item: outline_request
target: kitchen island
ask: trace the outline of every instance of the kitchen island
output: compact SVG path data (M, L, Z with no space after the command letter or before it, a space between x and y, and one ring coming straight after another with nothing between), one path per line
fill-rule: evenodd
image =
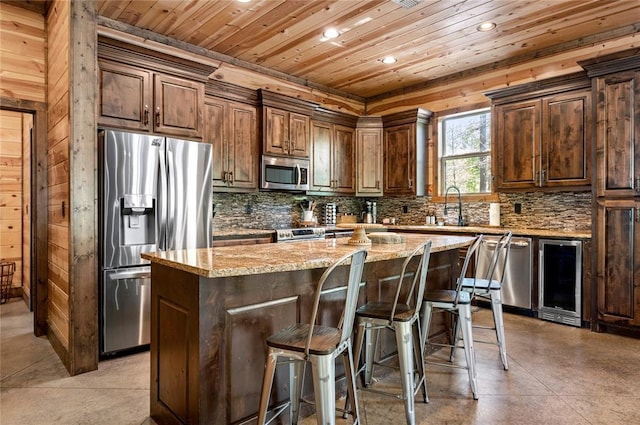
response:
M257 412L266 350L264 342L267 336L295 322L308 320L315 286L325 268L342 256L358 248L347 244L346 238L287 243L163 252L142 254L152 265L151 348L151 381L150 404L151 416L159 424L232 424L250 422ZM369 247L360 294L361 303L391 298L394 291L393 277L398 275L403 260L422 242L428 239L433 242L427 284L429 288L452 287L458 273L458 250L469 245L475 238L463 236L403 234L406 242L399 244L375 244ZM339 318L347 270L342 268L334 280L328 283L322 300L328 306L321 314L322 320ZM288 399L288 367L277 370L271 404L278 404ZM395 345L390 338L380 345L381 353L386 354L395 351ZM443 321L433 327L432 332L442 332L447 324ZM306 382L304 392L312 393L311 385Z

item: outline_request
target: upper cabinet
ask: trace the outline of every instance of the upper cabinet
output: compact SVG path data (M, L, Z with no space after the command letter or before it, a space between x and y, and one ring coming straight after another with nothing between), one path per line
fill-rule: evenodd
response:
M356 196L383 196L383 132L382 121L380 117L360 117L357 124L356 135Z
M304 101L263 90L259 90L260 99L262 106L262 133L263 153L267 154L305 158L310 158L311 121L310 116L318 104Z
M258 178L259 146L257 136L257 107L213 97L207 97L205 101L204 110L205 123L204 140L213 146L213 181L214 191L254 191L258 189Z
M640 196L640 70L635 69L616 73L596 78L594 82L597 99L596 174L596 195L609 197L614 196Z
M494 147L495 151L493 171L497 190L549 188L573 190L588 187L590 183L590 163L592 126L591 119L591 98L590 83L584 72L567 78L544 81L496 91L485 94L493 100L493 109L492 114Z
M355 193L356 178L355 169L356 160L355 129L357 117L340 114L324 110L318 110L314 112L312 123L311 160L312 165L310 188L310 192L322 192L334 194L351 195Z
M100 37L98 48L99 83L98 124L111 127L164 134L170 136L201 139L203 130L204 83L214 68L154 52L139 47Z
M384 180L383 190L385 195L422 196L426 195L427 151L428 127L431 112L419 109L390 115L382 116L384 128L383 170Z

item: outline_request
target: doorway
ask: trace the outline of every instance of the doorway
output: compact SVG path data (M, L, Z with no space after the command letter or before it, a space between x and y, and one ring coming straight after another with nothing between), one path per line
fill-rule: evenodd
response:
M31 151L33 127L33 114L6 110L0 110L0 248L0 261L16 264L10 288L3 288L3 294L7 299L12 298L22 297L31 311L32 276L31 267L32 250L31 193Z
M23 296L34 316L34 335L39 336L47 334L47 301L48 297L47 282L48 278L47 251L48 226L47 191L47 158L46 103L0 97L0 126L4 128L5 116L14 121L13 139L18 138L15 145L0 149L1 168L14 177L6 184L11 186L19 201L13 200L12 206L0 211L0 221L4 225L9 223L5 220L12 220L10 226L21 226L20 237L14 235L10 236L13 248L8 248L7 254L0 254L1 258L8 257L17 257L22 263L19 268L21 277L11 285L17 287L20 281L20 287L16 290L18 296ZM11 170L10 163L15 167L21 166L21 171ZM3 198L7 186L2 186L1 190ZM0 137L4 139L6 132L3 128ZM4 233L0 245L4 244Z

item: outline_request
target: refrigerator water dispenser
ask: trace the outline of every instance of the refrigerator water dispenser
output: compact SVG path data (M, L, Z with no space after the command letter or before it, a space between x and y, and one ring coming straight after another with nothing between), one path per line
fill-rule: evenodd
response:
M155 200L151 195L141 194L125 194L121 200L122 236L123 234L122 245L147 245L156 243L156 217Z

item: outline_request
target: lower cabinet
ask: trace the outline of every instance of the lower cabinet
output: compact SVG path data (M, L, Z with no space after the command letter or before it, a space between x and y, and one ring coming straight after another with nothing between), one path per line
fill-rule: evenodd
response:
M631 331L640 336L640 199L629 199L625 200L599 200L597 205L596 246L597 315L596 330L601 331L614 330L623 331Z

